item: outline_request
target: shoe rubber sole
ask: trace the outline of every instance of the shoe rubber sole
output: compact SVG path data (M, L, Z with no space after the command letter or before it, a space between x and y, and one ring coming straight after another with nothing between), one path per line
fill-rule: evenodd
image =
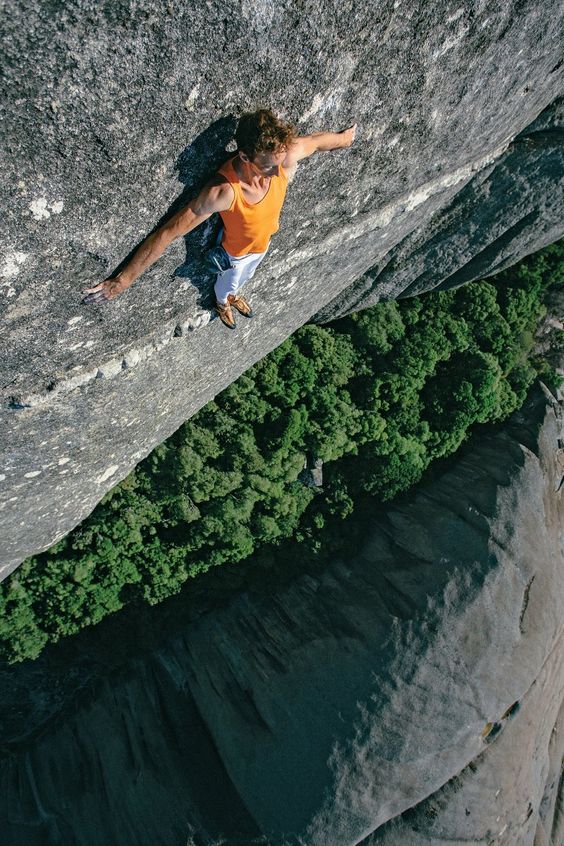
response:
M232 325L225 320L219 310L216 307L215 311L217 316L220 320L228 329L232 329L232 330L236 328L236 324L235 320Z

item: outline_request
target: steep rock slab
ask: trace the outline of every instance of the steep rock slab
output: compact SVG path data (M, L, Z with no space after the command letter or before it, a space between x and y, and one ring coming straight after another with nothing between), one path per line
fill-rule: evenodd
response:
M562 234L564 199L564 100L558 99L510 144L506 152L481 170L457 193L452 202L435 213L428 222L412 232L385 255L381 261L317 314L315 319L320 322L337 319L353 311L373 305L381 300L417 295L433 289L450 288L497 273L517 262L519 258L557 240Z
M169 845L190 838L201 844L296 846L375 844L428 844L496 842L520 846L559 845L562 818L557 806L563 740L555 733L564 690L562 635L564 616L564 505L557 451L563 435L562 411L538 393L504 430L484 437L398 505L378 509L357 550L319 576L305 575L267 597L243 592L225 608L207 614L141 660L135 659L61 712L28 740L22 730L16 749L2 764L3 833L8 845L45 843L47 833L84 846L96 846L126 832L132 842ZM40 686L56 701L57 666Z
M510 713L500 723L503 730L494 743L486 738L486 750L433 795L381 828L362 842L362 846L441 846L446 843L503 843L512 846L557 846L564 841L563 786L562 766L564 758L564 708L563 704L564 646L561 637L542 667L532 687ZM492 732L498 730L495 723Z
M27 555L48 546L88 514L106 490L211 397L372 268L411 233L419 231L485 168L487 172L509 145L560 93L564 71L559 59L562 31L561 3L538 4L532 0L485 4L384 2L378 5L319 1L307 11L291 3L168 3L159 10L149 1L108 3L80 0L71 4L8 3L3 20L8 152L3 183L3 274L2 437L2 576ZM222 326L208 326L210 282L197 257L210 228L179 243L119 301L103 309L80 306L80 289L110 273L147 232L197 188L223 158L239 112L266 102L307 131L359 122L359 139L351 150L318 156L298 171L274 247L250 290L258 317L228 338ZM546 240L554 213L546 202L533 229L510 252L516 258ZM473 210L478 227L480 203Z

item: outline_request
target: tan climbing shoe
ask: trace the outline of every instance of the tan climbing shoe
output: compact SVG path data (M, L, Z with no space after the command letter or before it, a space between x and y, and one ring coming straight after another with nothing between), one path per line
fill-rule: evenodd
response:
M249 303L240 295L236 295L230 294L227 298L229 304L233 306L238 312L245 316L249 318L253 316L253 311Z
M227 327L231 329L235 329L236 325L231 307L229 303L223 304L216 302L216 309L219 316L221 320Z

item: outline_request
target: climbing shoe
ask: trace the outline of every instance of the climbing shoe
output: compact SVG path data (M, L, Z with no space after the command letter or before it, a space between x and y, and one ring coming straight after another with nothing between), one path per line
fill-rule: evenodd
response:
M220 303L216 301L216 310L221 320L227 327L231 329L235 329L236 325L231 307L229 303L225 304Z
M249 303L240 295L236 295L230 294L227 298L229 304L235 308L238 312L244 316L249 318L253 317L253 311Z

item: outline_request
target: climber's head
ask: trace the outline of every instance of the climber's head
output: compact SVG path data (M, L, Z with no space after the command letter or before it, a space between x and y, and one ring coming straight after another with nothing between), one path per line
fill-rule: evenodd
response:
M254 112L243 114L239 121L235 135L240 159L251 166L251 168L263 176L272 176L278 174L278 169L286 156L287 149L296 136L294 127L278 118L271 110L261 109Z

